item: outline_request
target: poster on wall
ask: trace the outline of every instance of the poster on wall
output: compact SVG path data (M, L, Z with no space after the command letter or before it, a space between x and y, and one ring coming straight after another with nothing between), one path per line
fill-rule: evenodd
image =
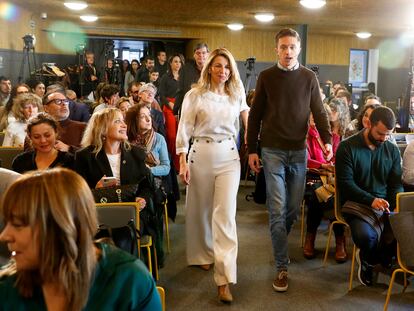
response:
M355 87L361 87L361 84L367 84L368 61L369 51L367 50L354 49L350 49L349 75L349 82Z

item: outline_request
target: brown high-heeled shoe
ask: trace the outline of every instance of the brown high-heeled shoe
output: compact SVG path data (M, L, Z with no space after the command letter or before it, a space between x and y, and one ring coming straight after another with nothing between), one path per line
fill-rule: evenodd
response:
M225 284L225 285L218 286L218 297L220 302L226 303L230 303L233 301L233 297L230 291L229 284Z

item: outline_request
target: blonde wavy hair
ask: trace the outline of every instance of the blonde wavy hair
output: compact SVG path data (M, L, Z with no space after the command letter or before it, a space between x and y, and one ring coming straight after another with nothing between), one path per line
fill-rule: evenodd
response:
M104 147L106 136L108 132L109 125L114 121L118 113L122 115L122 113L119 109L115 108L105 108L93 114L89 121L84 133L81 143L82 147L94 146L93 153L98 154L102 149ZM121 145L124 149L128 150L130 149L130 145L126 139Z
M31 104L37 107L39 112L43 110L42 99L38 96L36 94L30 93L25 93L19 95L13 99L13 105L11 109L12 112L16 119L20 121L26 121L23 111L25 105L27 104Z
M19 270L15 263L11 262L7 268L0 273L4 275L16 274L15 286L23 297L32 297L34 289L45 282L53 282L62 286L65 293L69 311L82 310L87 303L90 288L92 283L97 262L97 257L94 245L94 239L97 229L97 215L93 196L86 182L81 176L70 170L62 168L55 168L50 170L34 171L24 175L15 181L6 192L3 198L1 212L6 224L18 220L25 226L29 226L38 233L34 243L38 244L39 267L35 270Z
M234 58L230 52L225 48L218 48L211 52L201 72L200 78L195 86L195 91L202 94L210 90L211 86L211 75L209 72L216 57L221 56L227 59L230 69L230 74L229 78L225 83L225 91L230 98L232 103L234 102L244 95L242 88L242 84L238 70L236 62Z

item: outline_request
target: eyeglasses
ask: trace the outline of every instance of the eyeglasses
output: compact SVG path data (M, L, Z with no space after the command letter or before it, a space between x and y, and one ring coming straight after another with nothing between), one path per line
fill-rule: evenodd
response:
M60 106L67 105L69 104L69 100L67 99L53 99L49 101L45 104L47 105L53 102L57 105Z

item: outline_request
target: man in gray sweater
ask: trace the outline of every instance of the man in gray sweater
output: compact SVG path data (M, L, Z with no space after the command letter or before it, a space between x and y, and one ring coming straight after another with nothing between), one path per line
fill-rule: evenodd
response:
M300 36L294 29L283 29L275 36L278 63L260 74L257 82L254 100L249 116L247 141L249 154L249 164L252 170L258 173L261 167L257 151L257 146L259 134L262 151L262 159L266 182L267 199L266 204L269 211L269 222L274 255L277 273L272 287L277 291L282 292L287 291L288 285L287 270L289 261L287 237L296 218L303 195L305 184L307 154L306 153L306 138L310 113L312 112L316 125L325 146L327 160L332 159L331 135L329 121L321 100L318 81L314 73L298 63L298 57L300 50Z

